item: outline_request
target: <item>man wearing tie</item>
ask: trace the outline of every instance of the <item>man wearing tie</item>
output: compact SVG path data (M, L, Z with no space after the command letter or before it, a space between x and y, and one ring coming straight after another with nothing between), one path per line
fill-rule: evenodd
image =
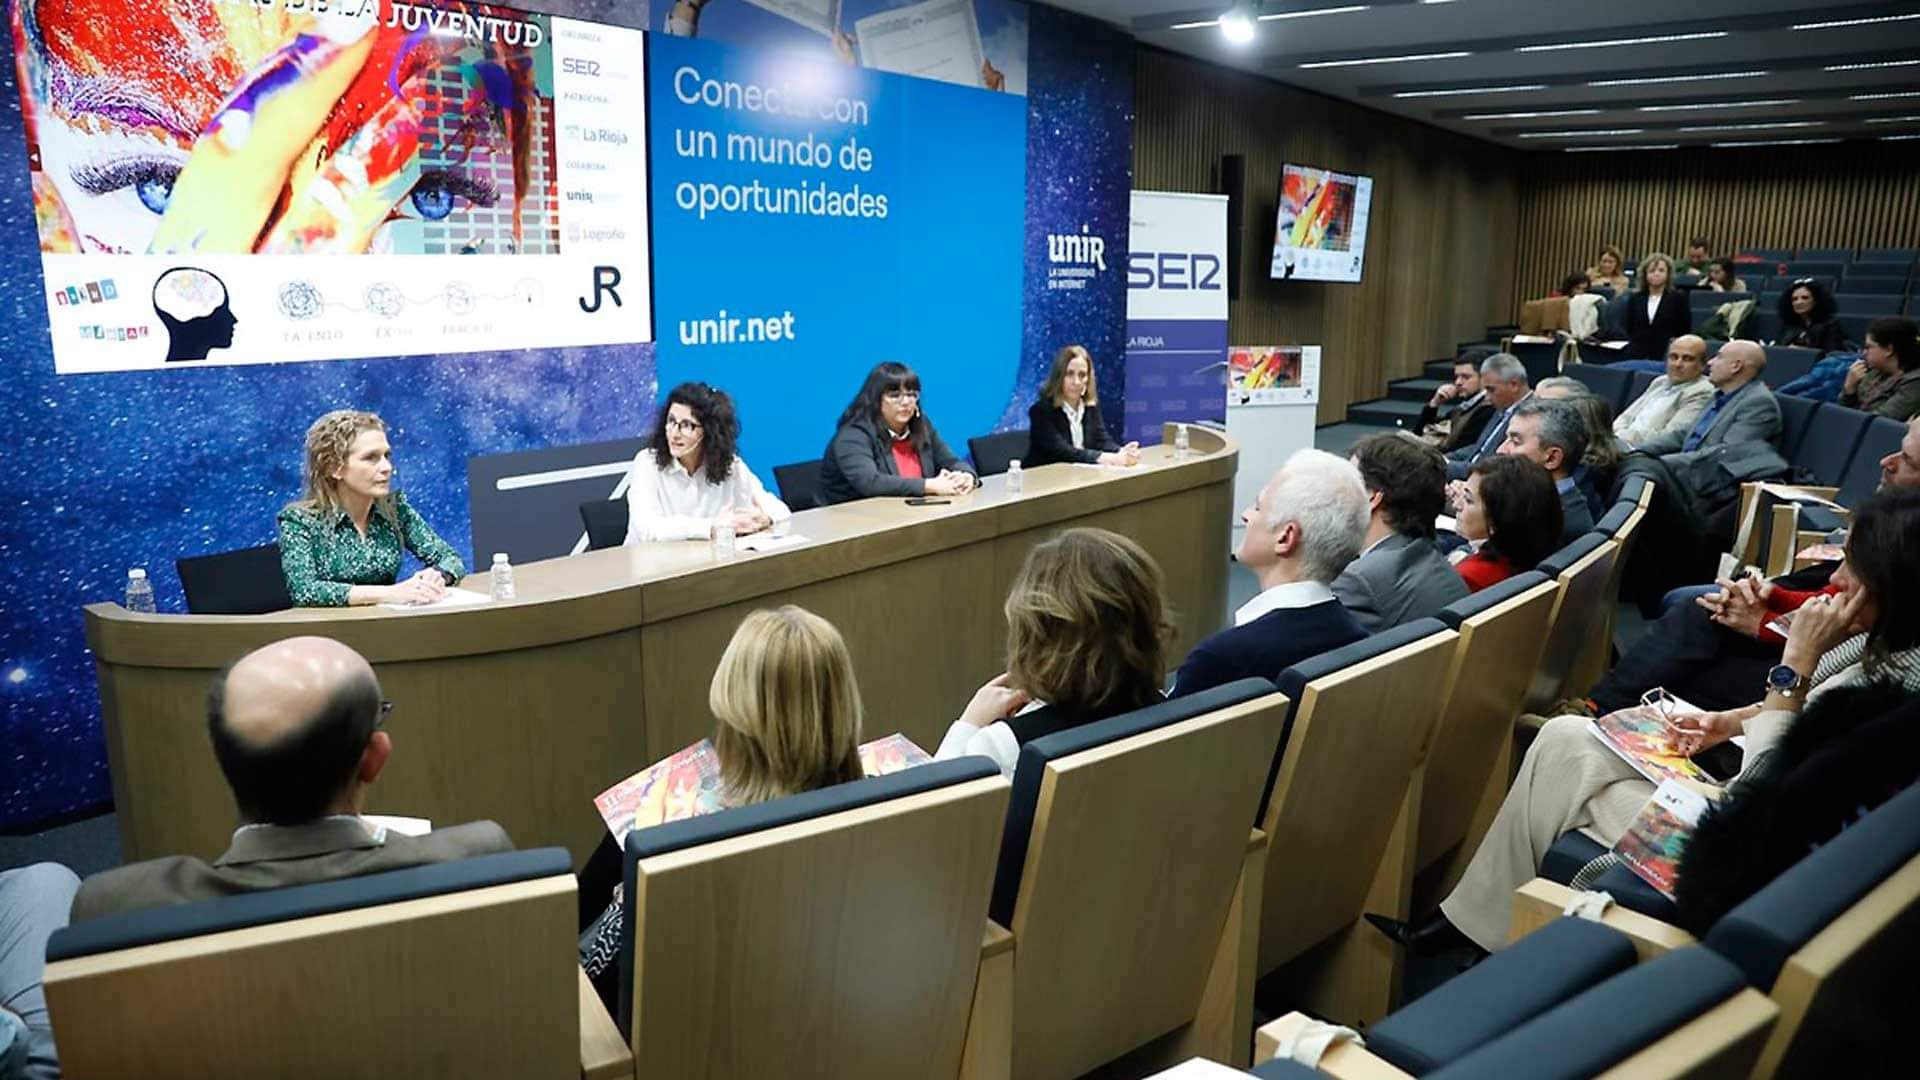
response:
M1515 408L1532 395L1528 374L1523 364L1510 353L1496 353L1485 361L1481 369L1481 387L1498 411L1486 424L1483 435L1476 443L1458 448L1447 455L1448 461L1447 471L1449 479L1460 480L1467 476L1473 464L1482 458L1496 452L1505 439L1507 427Z

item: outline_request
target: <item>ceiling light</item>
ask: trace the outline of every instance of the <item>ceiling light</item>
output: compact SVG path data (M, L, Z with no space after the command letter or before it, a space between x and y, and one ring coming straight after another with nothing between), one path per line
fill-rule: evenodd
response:
M1796 104L1803 99L1758 99L1729 102L1680 103L1640 107L1638 111L1651 112L1686 111L1731 108L1747 108Z
M1315 69L1448 59L1469 57L1474 54L1469 51L1451 51L1447 52L1395 55L1303 63L1296 65L1301 69Z
M1892 117L1879 117L1865 118L1864 123L1871 124L1906 123L1920 122L1920 115L1907 115Z
M1224 37L1230 42L1237 45L1244 45L1254 40L1256 33L1253 4L1240 0L1218 18L1218 24Z
M1370 9L1370 5L1359 4L1343 6L1262 14L1258 16L1258 21L1267 21L1282 20L1365 11Z
M1607 145L1564 147L1564 152L1644 151L1678 149L1680 144L1625 144L1623 145Z
M1523 53L1611 47L1688 41L1721 38L1729 35L1729 31L1714 31L1625 38L1605 39L1532 45L1516 47L1514 51Z
M1848 100L1859 101L1879 100L1920 97L1920 90L1871 93L1849 95Z
M1538 91L1547 89L1546 84L1516 84L1397 92L1391 95L1396 98L1413 98L1470 95L1516 92Z
M1904 141L1920 139L1920 134L1902 134L1896 135L1879 136L1880 141Z
M1521 139L1544 138L1573 138L1634 135L1646 133L1644 128L1622 128L1622 129L1576 130L1520 133L1516 136Z
M1711 80L1718 80L1766 76L1771 72L1763 69L1736 72L1648 77L1636 77L1588 81L1586 85L1592 87L1639 85Z
M1460 119L1468 121L1487 120L1543 118L1582 115L1597 115L1605 110L1593 108L1556 110L1503 112L1495 113L1480 113L1463 115Z
M1920 65L1920 59L1905 59L1886 61L1831 65L1825 66L1822 70L1826 72L1835 72L1910 66Z
M1733 148L1830 144L1842 142L1841 138L1819 138L1813 139L1762 140L1754 141L1718 141L1708 144L1713 148Z
M1873 17L1865 17L1848 19L1796 24L1791 27L1792 30L1814 30L1901 21L1920 18L1920 12Z
M1681 132L1688 133L1724 131L1740 131L1801 128L1824 126L1825 121L1787 121L1781 122L1732 123L1726 124L1683 126L1677 129Z

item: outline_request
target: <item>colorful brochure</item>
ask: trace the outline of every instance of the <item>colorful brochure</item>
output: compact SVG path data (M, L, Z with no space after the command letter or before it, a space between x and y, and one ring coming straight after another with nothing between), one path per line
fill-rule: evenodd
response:
M1669 780L1662 783L1613 849L1623 863L1669 899L1673 898L1678 866L1683 853L1709 803L1706 796L1678 781Z

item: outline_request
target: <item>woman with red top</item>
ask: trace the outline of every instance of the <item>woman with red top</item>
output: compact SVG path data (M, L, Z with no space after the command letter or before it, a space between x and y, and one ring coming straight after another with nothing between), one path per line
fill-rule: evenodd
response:
M921 381L904 363L883 362L871 370L862 388L840 417L837 431L821 463L821 494L824 505L877 496L953 496L968 493L978 484L975 475L946 445L920 408Z
M1459 535L1474 543L1476 549L1455 567L1472 592L1483 589L1516 574L1531 570L1557 547L1563 526L1560 498L1551 475L1534 461L1514 454L1487 457L1475 464L1465 481L1453 484Z

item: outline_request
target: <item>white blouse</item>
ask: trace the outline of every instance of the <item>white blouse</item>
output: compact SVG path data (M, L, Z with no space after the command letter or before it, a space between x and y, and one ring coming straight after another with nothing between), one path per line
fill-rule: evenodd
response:
M786 520L793 514L785 503L770 493L737 455L725 480L715 485L703 475L692 475L675 459L663 470L656 465L653 451L648 447L637 454L628 473L626 498L630 515L625 544L650 541L708 539L715 519L729 512L757 508L775 522Z
M1062 409L1068 421L1071 443L1075 449L1085 449L1083 422L1085 407L1084 401L1077 405L1061 405Z

